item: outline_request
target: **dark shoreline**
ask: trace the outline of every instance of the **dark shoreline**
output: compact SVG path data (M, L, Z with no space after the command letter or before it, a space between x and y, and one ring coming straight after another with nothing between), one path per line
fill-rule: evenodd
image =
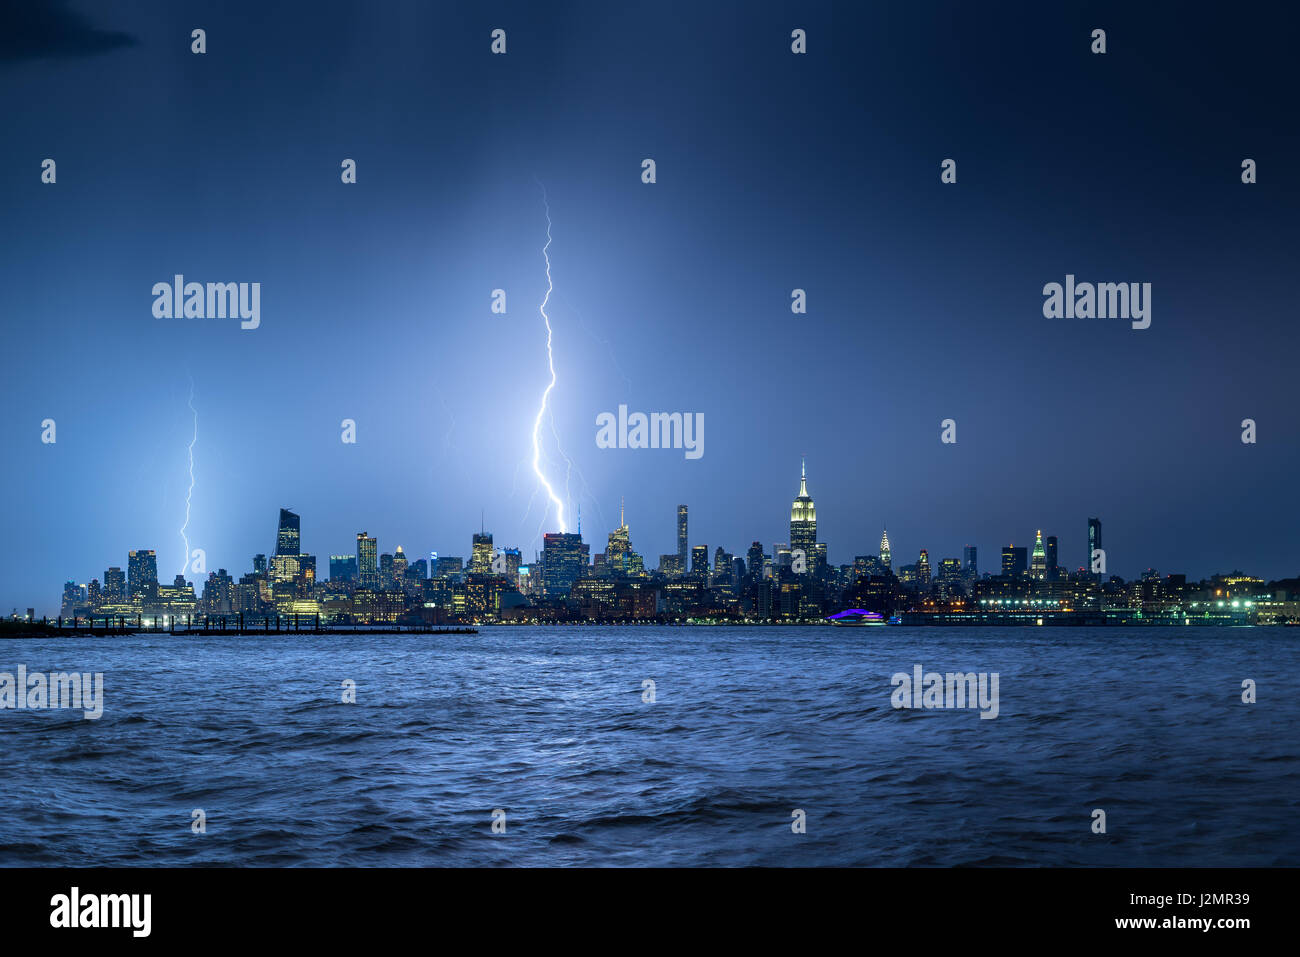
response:
M392 628L361 626L324 627L317 629L268 631L258 628L225 628L178 630L142 628L78 629L38 626L22 630L0 629L0 639L19 640L56 637L71 638L106 638L142 635L165 635L180 639L188 638L223 637L273 638L303 636L409 636L478 635L480 627L499 628L540 627L550 628L571 627L686 628L694 629L750 627L755 628L832 628L837 631L881 631L894 628L910 629L939 627L958 628L1028 628L1038 630L1073 629L1084 626L1084 622L1048 622L1038 625L1031 621L993 620L953 622L907 622L901 625L872 628L832 626L824 622L756 622L752 621L676 622L637 621L633 622L574 621L570 622L487 623L477 626L416 627ZM1106 623L1088 622L1089 627L1158 629L1282 628L1288 626L1211 621L1186 624L1166 621L1127 621Z

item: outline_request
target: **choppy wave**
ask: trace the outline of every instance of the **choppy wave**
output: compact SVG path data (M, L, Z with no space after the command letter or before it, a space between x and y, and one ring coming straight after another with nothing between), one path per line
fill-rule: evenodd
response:
M1282 629L1062 629L660 629L486 629L477 635L215 638L196 643L151 634L94 642L6 641L0 670L104 672L106 706L97 722L70 711L0 711L0 864L288 866L373 865L797 865L1032 866L1293 865L1300 862L1300 710L1298 641ZM999 672L1001 714L983 721L976 711L894 711L890 676L918 664L933 671ZM1257 681L1259 702L1241 703L1242 679ZM1107 834L1091 833L1094 808L1107 811ZM343 680L356 681L356 704L341 702ZM505 811L505 834L493 833L493 811ZM191 830L196 808L206 816L206 834ZM642 701L644 680L655 681L655 702ZM806 834L791 830L797 810L806 816Z

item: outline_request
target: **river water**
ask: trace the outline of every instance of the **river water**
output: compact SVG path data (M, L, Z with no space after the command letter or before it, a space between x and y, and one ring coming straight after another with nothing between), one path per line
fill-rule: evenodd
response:
M87 721L80 710L0 710L0 864L415 865L1083 865L1096 866L1300 864L1300 630L1276 628L1046 628L510 627L468 635L47 638L0 642L0 671L103 673L103 715ZM923 671L998 673L998 717L981 719L979 708L895 709L891 675ZM1257 683L1257 703L1241 701L1245 678ZM1093 833L1097 809L1106 812L1106 833ZM345 681L355 682L355 703L343 703ZM207 831L194 833L197 810Z

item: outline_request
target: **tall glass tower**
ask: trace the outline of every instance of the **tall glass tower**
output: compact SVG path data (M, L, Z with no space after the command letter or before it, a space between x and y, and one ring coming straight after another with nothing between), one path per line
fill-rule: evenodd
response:
M590 547L582 542L580 534L574 533L547 533L543 536L542 565L542 584L544 596L549 599L565 597L576 581L583 576L589 560Z
M128 557L127 590L129 599L133 602L140 603L152 601L157 597L158 584L156 556L155 550L130 550Z
M357 534L357 544L356 549L358 581L361 585L372 589L377 588L379 583L377 545L377 539L369 536L363 531Z
M486 574L491 572L494 555L493 535L484 531L480 533L474 533L472 537L472 550L469 570L474 573Z
M806 487L806 463L801 463L801 474L799 492L792 505L790 516L790 546L792 553L796 550L803 550L808 569L812 568L817 541L817 531L815 505Z
M620 524L618 528L609 534L606 552L606 567L620 574L627 575L630 570L630 557L632 552L630 544L630 530L625 521L623 505L621 501L620 508Z
M291 555L295 556L300 554L300 516L282 507L279 513L279 521L275 555L280 556Z
M688 548L688 507L684 504L677 506L677 552L680 570L683 574L687 568Z

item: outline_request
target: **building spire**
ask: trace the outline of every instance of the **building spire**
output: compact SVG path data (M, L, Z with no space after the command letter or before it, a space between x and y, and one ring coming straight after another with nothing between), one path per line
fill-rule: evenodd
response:
M1046 577L1046 561L1041 529L1036 532L1036 540L1033 549L1030 569L1031 577L1042 579Z

